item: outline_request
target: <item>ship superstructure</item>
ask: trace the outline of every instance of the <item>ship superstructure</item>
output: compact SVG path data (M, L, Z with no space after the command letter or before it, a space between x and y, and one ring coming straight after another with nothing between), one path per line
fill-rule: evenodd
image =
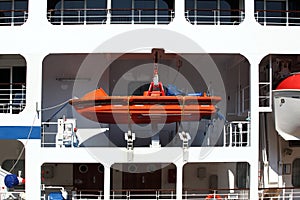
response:
M281 92L277 88L280 83L300 71L300 54L299 47L300 3L296 0L130 0L0 0L0 171L0 199L199 199L299 199L300 175L299 136L297 131L285 131L297 127L300 88ZM162 123L173 116L168 112L162 112L169 103L153 102L147 108L147 120L142 123L132 123L130 114L121 116L121 121L101 119L89 120L76 111L69 102L78 102L80 98L92 91L100 91L109 96L122 96L122 103L110 99L109 105L114 105L114 109L122 108L130 108L130 96L139 101L133 105L139 112L144 105L143 98L152 83L172 99L180 99L176 105L180 113L176 113L176 121ZM218 98L211 112L198 120L179 120L177 118L188 119L190 113L185 110L186 96L193 100L197 96ZM103 103L89 95L89 103L96 103L89 111L89 116L96 107L101 111ZM114 110L108 116L114 118Z

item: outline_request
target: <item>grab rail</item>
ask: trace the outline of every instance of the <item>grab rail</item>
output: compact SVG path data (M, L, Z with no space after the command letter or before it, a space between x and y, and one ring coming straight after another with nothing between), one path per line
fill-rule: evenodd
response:
M25 107L26 103L26 88L25 83L0 83L0 113L4 113L17 114L21 112Z
M27 21L28 17L28 11L26 10L0 10L0 26L16 26L24 24Z

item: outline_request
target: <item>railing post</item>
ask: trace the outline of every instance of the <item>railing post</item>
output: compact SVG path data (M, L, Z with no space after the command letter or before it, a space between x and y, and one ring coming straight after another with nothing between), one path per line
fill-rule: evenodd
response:
M229 146L231 146L232 148L233 144L232 146L233 140L233 132L232 123L230 123L229 126L229 135L230 133L229 138Z
M156 7L155 9L155 25L159 24L158 23L158 11Z
M142 10L138 10L138 13L139 23L141 23L141 14Z
M11 26L15 25L14 24L14 13L15 13L13 9L12 11L11 15L12 13L11 18Z
M78 20L78 24L80 24L80 12L82 11L78 10L77 13Z
M226 142L227 132L227 128L226 124L224 124L223 131L223 146L226 147Z
M213 15L214 21L214 25L217 25L217 21L216 10L213 10Z
M250 146L250 122L248 122L247 125L247 146Z
M242 126L243 126L241 122L238 123L238 128L239 134L238 132L239 136L239 140L238 143L239 141L239 146L242 146L243 141L242 138L243 133Z
M132 9L131 14L132 19L131 20L131 24L134 24L134 9Z
M111 9L107 9L107 19L106 24L111 24Z
M61 10L60 15L61 15L60 18L60 25L63 25L63 10Z
M85 8L83 12L83 24L86 25L87 19L87 9Z
M286 11L286 26L289 26L289 13L290 12Z
M264 18L263 16L264 22L264 26L266 26L266 16L267 18L266 14L266 10L264 10Z

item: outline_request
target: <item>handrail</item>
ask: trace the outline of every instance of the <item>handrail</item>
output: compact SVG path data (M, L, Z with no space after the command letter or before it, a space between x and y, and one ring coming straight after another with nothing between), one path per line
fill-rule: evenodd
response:
M231 199L248 200L249 196L250 188L219 188L215 189L209 188L201 188L197 189L183 189L182 199L203 199L207 197L207 196L216 195L223 199ZM139 189L140 194L136 193L129 189L119 189L117 190L110 190L110 199L134 199L138 197L142 198L161 199L176 199L176 189ZM296 198L297 200L300 196L300 191L294 191L296 190L300 190L300 188L294 187L274 187L270 188L258 188L259 192L259 199L291 199ZM89 190L85 189L83 190L77 190L71 193L72 198L85 198L96 198L100 199L104 198L104 190ZM161 193L165 191L170 193ZM144 192L152 192L151 194ZM0 194L6 194L5 193Z
M289 15L295 14L299 14L300 12L300 10L267 10L257 9L255 12L255 18L260 24L265 26L270 25L274 25L289 26L293 25L295 26L299 26L300 24L300 17L298 16L291 16ZM266 16L270 13L278 13L282 15L283 16ZM264 16L259 16L262 15Z
M0 85L21 85L21 86L26 84L24 83L21 82L17 83L0 83Z
M300 10L265 10L257 9L256 12L273 12L286 13L295 12L300 13Z
M0 26L7 25L21 25L25 23L28 17L28 10L21 9L17 9L15 10L0 10ZM5 14L5 13L10 13L7 17ZM19 16L19 13L23 15L21 15ZM16 15L17 13L18 15Z
M224 11L239 12L245 12L245 10L243 9L186 9L186 11Z
M153 192L157 191L164 192L176 192L176 189L114 189L110 191L113 192L125 192L129 191L134 192Z
M300 195L300 188L298 187L273 187L269 188L258 188L259 192L260 199L272 200L273 199L299 199Z
M96 8L81 8L79 9L49 9L47 13L48 13L48 21L55 25L70 24L104 24L108 23L121 24L125 23L126 24L131 23L131 24L135 23L144 24L166 24L172 21L174 17L174 13L173 9L153 8L116 8L112 9ZM153 14L146 13L152 10ZM69 12L76 12L73 14ZM98 11L98 13L95 12Z
M250 135L251 131L250 126L250 121L232 121L224 125L224 137L223 146L226 147L246 147L250 146Z
M126 199L145 198L145 197L148 199L176 199L176 189L119 189L117 190L111 190L110 195L112 200L113 199Z
M25 83L1 83L0 86L5 87L0 89L0 113L4 113L17 114L21 112L25 107L26 103L26 87Z
M187 9L185 10L186 14L186 18L190 23L195 25L200 24L224 25L237 25L241 23L244 19L244 10L242 9ZM226 15L225 16L223 12L238 12L238 14L234 15L230 14ZM198 13L201 12L211 12L211 14L205 14Z
M59 11L133 11L144 10L165 11L173 11L173 9L156 8L115 8L111 9L101 8L81 8L79 9L49 9L48 12Z

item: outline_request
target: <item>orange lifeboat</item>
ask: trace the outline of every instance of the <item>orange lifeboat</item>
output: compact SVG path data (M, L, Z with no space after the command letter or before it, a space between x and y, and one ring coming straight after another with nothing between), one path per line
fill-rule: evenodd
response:
M158 72L155 68L153 80L150 84L148 91L145 91L143 96L110 96L101 88L88 93L79 99L73 99L68 102L77 110L78 113L91 120L102 123L115 124L130 124L169 123L185 121L198 121L204 117L209 118L217 112L215 105L221 100L221 97L215 96L208 96L205 94L201 96L166 96L162 83L158 81Z
M184 121L198 121L205 117L209 118L216 113L216 109L215 105L222 99L217 96L208 96L204 94L203 96L171 96L161 95L161 92L145 92L143 96L108 96L102 88L95 90L88 93L80 99L73 99L69 102L76 110L79 113L90 120L102 123L117 124L128 124L132 123L141 124L147 124L152 122L159 123L168 123Z

